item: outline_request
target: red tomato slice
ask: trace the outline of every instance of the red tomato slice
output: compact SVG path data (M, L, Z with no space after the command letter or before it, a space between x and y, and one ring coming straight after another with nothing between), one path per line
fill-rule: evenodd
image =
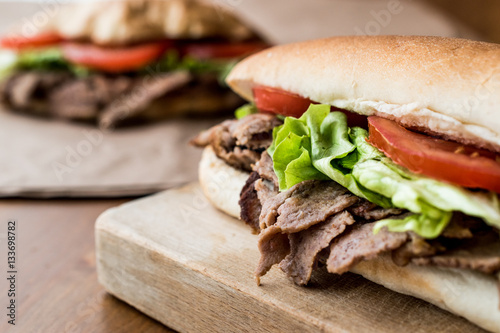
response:
M396 163L405 167L413 172L464 187L485 189L500 193L500 163L496 161L497 155L489 151L462 145L458 143L439 139L409 131L393 121L371 115L368 119L369 125L369 142L382 151Z
M253 93L255 104L259 110L278 114L286 116L292 116L298 118L308 109L311 104L318 104L308 99L300 96L296 94L287 92L279 89L261 86L255 86L253 89ZM331 107L331 111L339 111L346 114L349 126L358 126L363 128L367 128L367 117L345 110L333 107Z
M310 99L304 98L296 94L290 93L279 89L260 86L254 86L253 91L254 101L257 108L262 111L269 112L286 116L300 117L308 108L313 103Z
M187 44L181 47L181 54L191 56L197 59L218 59L242 57L257 52L270 46L262 42L253 42L231 43L207 43L201 42L197 43Z
M69 43L63 44L62 49L63 54L66 59L71 62L77 64L108 72L122 72L135 70L144 66L153 61L163 54L168 47L173 43L169 41L164 41L160 42L154 42L142 44L134 46L109 48L88 44Z
M57 44L63 41L63 38L55 32L44 32L30 37L26 37L19 35L12 35L3 37L0 41L0 46L5 48L14 49L20 49L41 47L53 45Z

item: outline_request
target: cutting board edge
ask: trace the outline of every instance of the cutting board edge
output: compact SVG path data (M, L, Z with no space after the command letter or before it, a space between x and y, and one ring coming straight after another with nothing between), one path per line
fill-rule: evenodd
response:
M263 311L260 311L261 320L254 318L246 324L252 327L252 332L269 332L286 330L306 332L316 332L318 331L335 333L340 332L346 332L345 330L321 321L316 318L310 316L304 317L291 312L287 309L282 307L277 307L278 304L270 302L263 302L250 293L242 293L239 289L217 280L202 271L194 270L190 267L182 264L171 258L164 258L173 265L181 266L186 273L197 275L199 278L212 283L214 288L222 288L225 293L232 294L230 298L236 295L243 297L242 304L247 303L263 307ZM102 223L100 228L96 235L96 247L98 279L106 291L171 328L183 332L200 331L188 326L183 326L176 322L162 317L143 304L138 304L133 296L129 295L121 288L125 283L117 285L114 283L119 281L110 279L110 263L103 259L102 254L107 252L103 249L103 245L112 243L116 240L125 242L130 246L135 247L146 252L155 250L129 240L127 241L109 232L106 228L102 228ZM283 316L289 317L280 322L286 322L293 325L287 328L281 327L271 327L262 325L260 330L254 323L259 322L264 323L269 321L269 313L278 312ZM242 310L238 308L233 308L234 316L241 315ZM220 327L227 329L228 321L220 322ZM136 262L132 260L127 263L134 265ZM214 327L205 327L204 330L209 330ZM122 250L125 248L121 246L116 248ZM227 299L227 297L221 297L221 299ZM185 293L181 296L186 297ZM123 267L123 259L121 262Z

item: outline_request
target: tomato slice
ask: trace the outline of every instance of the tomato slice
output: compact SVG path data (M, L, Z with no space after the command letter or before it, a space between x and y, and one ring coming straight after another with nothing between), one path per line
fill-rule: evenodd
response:
M296 94L287 92L279 89L261 86L254 86L253 91L254 101L256 106L260 111L269 112L286 116L300 117L308 108L313 102L309 99L300 96Z
M20 49L41 47L54 45L59 43L63 41L63 38L55 32L43 32L30 37L26 37L19 35L8 35L4 37L0 40L0 46L4 48L15 49Z
M62 51L65 58L69 61L73 63L104 71L109 72L122 72L136 70L146 65L161 56L174 42L169 41L164 41L160 42L153 42L133 46L108 48L90 44L70 43L66 43L62 45Z
M424 175L460 186L485 189L500 193L500 163L496 161L497 155L493 152L462 145L458 143L434 138L407 130L394 121L371 115L368 119L369 127L369 142L383 152L396 163L405 167L415 173Z
M211 43L201 42L199 43L190 43L186 44L181 47L181 54L191 56L197 59L219 59L243 57L269 47L268 44L261 42L252 42L230 43Z
M292 116L298 118L308 109L311 104L317 104L317 103L293 93L291 93L275 88L260 86L253 86L253 94L256 107L263 112L269 112L286 116ZM331 111L339 111L346 114L349 126L358 126L363 128L367 128L367 117L345 110L331 106Z

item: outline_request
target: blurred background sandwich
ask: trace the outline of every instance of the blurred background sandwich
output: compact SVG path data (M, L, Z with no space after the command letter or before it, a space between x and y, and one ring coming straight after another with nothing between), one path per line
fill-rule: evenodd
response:
M260 36L231 13L223 8L194 0L129 0L125 1L83 2L63 6L49 23L42 27L26 25L2 37L1 44L2 49L0 100L8 109L40 116L94 122L103 128L134 122L157 120L180 115L207 115L220 114L233 109L241 103L241 99L225 86L222 79L237 59L263 48L267 45Z

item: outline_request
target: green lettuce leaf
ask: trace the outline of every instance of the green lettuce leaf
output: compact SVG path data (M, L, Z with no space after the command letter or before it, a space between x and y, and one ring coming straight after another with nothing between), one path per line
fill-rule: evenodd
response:
M240 119L252 114L258 113L259 112L257 108L252 104L245 104L237 109L234 114L236 119Z
M287 117L282 125L273 130L273 143L268 151L273 160L275 171L278 177L280 190L285 190L302 181L310 179L332 179L348 189L354 194L386 208L391 207L406 209L415 214L399 219L386 219L377 223L376 230L386 226L390 231L413 231L426 238L434 238L440 235L451 219L453 210L481 218L490 225L500 228L500 204L496 193L474 192L412 173L406 169L395 164L381 152L366 141L368 134L366 130L357 127L349 128L345 114L338 112L330 112L330 105L311 105L307 112L300 118Z
M10 75L13 70L14 70L17 60L17 55L14 51L8 50L0 49L0 79L2 79Z
M403 219L388 219L379 221L375 224L374 233L378 233L383 227L387 227L391 232L399 232L412 231L427 238L434 238L439 236L447 225L452 216L452 212L441 212L440 217L432 218L426 214L416 214L408 216Z
M11 64L8 67L2 66L5 76L15 71L67 71L72 73L77 76L87 76L90 72L90 70L81 66L72 64L65 60L59 48L48 48L50 49L33 50L29 50L16 53Z
M145 67L142 71L146 72L150 74L175 71L180 70L185 70L194 74L213 73L217 75L220 86L225 86L225 79L236 63L236 61L219 60L202 60L187 56L181 57L176 50L171 50L166 53L156 62Z

